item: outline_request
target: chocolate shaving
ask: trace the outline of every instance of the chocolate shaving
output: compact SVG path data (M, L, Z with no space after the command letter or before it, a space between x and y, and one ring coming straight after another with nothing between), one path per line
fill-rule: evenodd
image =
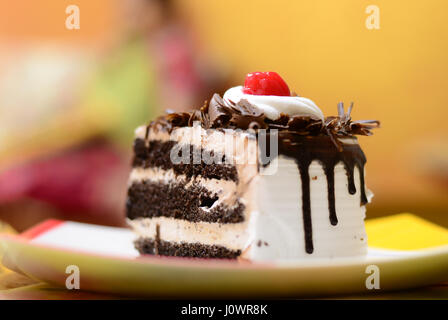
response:
M232 117L230 110L230 107L226 105L224 101L218 94L214 94L214 95L208 106L209 123L205 125L206 128L211 127L215 128L220 127L229 122Z
M345 114L344 106L341 101L338 105L338 117L326 117L324 127L328 135L329 134L339 136L366 135L372 135L371 129L380 128L380 122L376 120L367 120L351 121L351 112L353 108L353 101L351 104L346 113Z
M224 100L220 95L214 94L210 102L205 102L201 109L190 112L170 113L157 119L148 126L154 128L163 128L170 131L178 127L193 126L195 121L199 121L202 127L206 129L213 128L244 129L243 130L251 129L255 130L262 129L273 129L294 134L314 136L325 135L329 136L338 149L342 151L342 145L338 138L356 135L364 135L368 136L372 134L371 130L380 127L380 122L376 120L365 120L351 121L351 112L353 108L353 103L351 103L346 113L342 102L338 103L338 116L332 116L326 117L324 121L315 119L307 116L290 116L282 113L278 119L274 120L269 119L255 106L243 99L236 103Z
M166 115L166 121L170 123L173 127L181 126L184 122L185 124L186 119L189 119L191 115L190 114L190 113L183 112L181 113L171 113Z

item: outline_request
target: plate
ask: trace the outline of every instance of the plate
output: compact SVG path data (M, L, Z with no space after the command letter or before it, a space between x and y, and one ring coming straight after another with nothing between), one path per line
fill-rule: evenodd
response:
M234 297L242 298L265 297L295 297L376 292L386 290L397 290L439 283L448 281L448 245L428 249L411 251L389 250L370 248L367 256L363 258L346 258L260 263L148 256L140 257L132 244L134 237L129 229L100 226L67 221L48 220L19 235L0 235L0 241L4 250L3 264L9 268L33 278L63 287L70 276L79 271L80 289L122 295L153 297ZM377 288L371 287L373 282Z

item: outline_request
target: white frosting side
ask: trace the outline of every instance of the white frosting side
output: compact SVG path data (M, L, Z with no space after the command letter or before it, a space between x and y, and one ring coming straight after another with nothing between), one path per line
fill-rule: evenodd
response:
M365 206L360 206L360 181L358 168L354 172L355 184L357 191L354 195L349 194L347 187L347 176L343 163L337 164L334 171L335 175L335 185L336 211L339 223L335 226L331 225L329 217L327 185L326 177L321 164L317 161L313 161L309 167L312 226L312 234L314 249L313 255L305 252L302 205L302 189L300 175L297 165L294 160L281 155L279 158L277 174L261 176L257 189L258 209L252 214L253 242L249 250L245 252L244 256L254 261L259 261L345 257L350 256L365 256L367 249L367 238L364 225L365 211Z
M305 116L309 116L315 119L324 120L324 115L317 105L311 100L305 97L291 96L256 95L244 94L242 85L228 89L225 93L223 99L237 104L241 99L245 99L263 112L269 119L274 120L278 119L282 113L292 116L296 115Z

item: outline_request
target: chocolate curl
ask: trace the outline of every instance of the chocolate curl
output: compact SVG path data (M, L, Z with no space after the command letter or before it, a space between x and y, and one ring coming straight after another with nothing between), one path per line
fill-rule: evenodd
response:
M325 122L325 126L326 130L330 130L334 134L345 136L354 135L371 135L371 129L379 128L380 122L376 120L367 120L351 121L351 112L353 108L353 101L348 109L347 113L345 113L343 104L341 101L338 105L338 117L327 117Z
M166 121L172 125L173 126L181 126L186 124L191 115L190 114L190 113L183 112L181 113L171 113L165 116Z
M265 121L265 115L246 100L243 99L236 104L231 106L232 113L231 114L230 124L234 127L244 129L253 128L264 129L268 127Z
M268 124L269 128L277 129L282 130L282 129L286 130L290 127L288 127L288 123L291 117L283 113L281 113L279 118L275 120L271 120L266 118L265 121Z
M208 106L207 112L209 121L207 128L212 127L212 128L223 127L228 124L232 116L231 115L230 109L225 102L218 94L214 94L214 95Z
M343 150L343 146L341 142L340 142L335 134L335 133L328 129L327 128L327 133L333 143L339 152L342 152Z
M287 125L287 129L290 131L295 131L302 135L306 135L313 134L315 135L319 133L322 127L322 121L313 119L311 117L305 116L307 117L301 116L295 116L290 118Z
M195 121L201 121L199 122L203 123L202 119L201 112L200 110L194 110L190 115L190 116L188 120L188 126L192 127Z
M339 102L337 105L338 117L341 118L343 117L344 113L345 113L344 108L343 102Z
M264 115L264 114L245 99L241 99L237 104L231 105L232 110L234 110L238 115L243 116L248 116L256 118L265 116Z
M331 139L340 152L342 149L342 145L337 138L339 136L343 136L364 135L368 136L373 134L370 130L380 127L380 122L376 120L367 120L351 121L351 112L353 108L353 101L351 104L346 113L342 101L338 105L338 117L326 117L324 127L325 132L329 135Z
M373 134L370 130L378 128L380 128L380 121L374 120L357 120L359 121L354 121L350 123L350 131L352 134L363 135L369 136Z

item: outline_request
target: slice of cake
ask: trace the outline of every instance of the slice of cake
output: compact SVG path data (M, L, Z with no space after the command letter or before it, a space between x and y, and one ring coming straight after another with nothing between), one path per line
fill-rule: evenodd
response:
M254 261L324 257L363 256L367 249L367 240L364 227L365 207L371 197L365 185L364 168L366 159L354 135L370 135L370 129L380 126L377 121L350 121L351 106L346 114L341 102L338 106L338 116L324 118L322 112L311 100L291 94L285 82L275 72L256 72L248 75L244 86L229 89L222 98L217 94L199 110L189 113L171 113L137 129L135 138L133 168L130 175L127 205L127 221L138 237L134 244L141 254L212 258L244 258Z

